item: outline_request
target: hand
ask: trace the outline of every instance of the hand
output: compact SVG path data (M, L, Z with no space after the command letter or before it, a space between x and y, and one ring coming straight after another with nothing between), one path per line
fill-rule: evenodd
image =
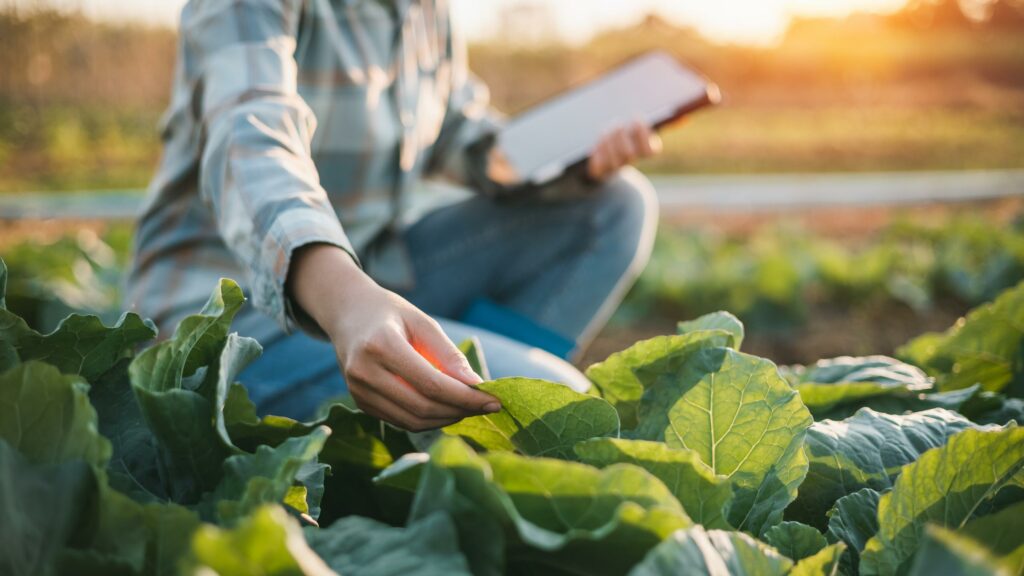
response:
M659 136L645 124L640 122L636 122L628 126L622 127L611 132L602 138L595 148L590 157L587 166L587 174L591 179L599 181L604 180L622 168L633 163L638 160L651 157L660 153L662 149L662 143Z
M465 357L442 331L437 322L397 295L380 287L361 271L349 255L337 247L326 245L311 245L298 250L290 270L289 286L296 301L327 333L336 350L339 365L356 404L365 412L407 430L418 431L440 428L470 416L496 412L501 408L497 399L472 387L482 380L474 373Z

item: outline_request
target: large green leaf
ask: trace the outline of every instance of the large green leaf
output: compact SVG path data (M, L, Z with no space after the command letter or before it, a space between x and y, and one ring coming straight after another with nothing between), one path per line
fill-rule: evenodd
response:
M46 576L58 574L60 554L78 535L87 524L90 511L95 504L96 487L93 472L87 463L79 459L34 464L26 459L4 440L0 438L0 508L3 512L0 521L0 574L12 576Z
M883 356L843 357L820 361L809 367L796 367L789 370L787 377L799 392L804 403L817 419L827 417L837 406L850 405L862 405L866 400L882 396L913 397L933 387L933 380L917 367Z
M460 545L474 574L503 572L501 550L494 548L496 542L507 541L506 554L511 571L536 571L541 566L564 571L593 574L621 574L641 559L643 554L670 533L691 523L679 504L662 482L639 467L624 464L614 465L602 470L569 461L528 457L501 452L478 456L461 440L444 436L431 449L410 518L413 522L439 511L450 513L458 529Z
M815 555L828 545L826 538L815 528L798 522L786 521L769 528L764 535L764 541L772 546L785 556L795 561L801 560Z
M611 355L604 361L590 366L586 371L586 375L595 385L604 399L614 406L619 415L623 431L635 428L639 421L638 412L645 385L636 377L635 370L653 364L657 366L668 365L662 370L667 371L694 352L704 348L730 346L734 341L734 336L722 330L694 332L677 336L661 336L639 342L625 350Z
M54 365L63 373L81 375L90 382L112 367L120 360L131 356L136 346L156 336L156 329L153 323L132 313L125 313L113 327L106 327L98 317L74 314L64 319L52 333L44 335L30 328L24 320L4 307L3 298L6 288L7 269L0 259L0 371L5 371L19 362L38 360Z
M997 392L1005 391L1014 397L1024 397L1024 354L1020 353L1024 341L1024 282L1002 294L992 303L976 308L942 335L927 334L909 343L897 352L900 356L921 367L938 378L938 386L944 390L960 389L979 383L985 390Z
M975 425L958 414L942 409L936 409L904 415L883 414L864 408L852 417L842 421L815 422L808 431L805 450L810 462L810 468L796 500L787 511L787 516L819 528L824 528L826 521L825 515L835 502L841 497L867 487L883 492L891 486L903 466L915 460L927 450L944 445L951 436Z
M309 545L336 573L369 576L467 576L471 574L465 559L459 549L456 530L451 518L442 513L436 513L403 528L393 527L370 519L354 516L342 519L325 529L308 528L304 531Z
M1024 429L1014 427L1000 430L966 430L952 437L945 446L925 453L916 462L907 465L897 479L891 492L882 496L879 505L879 532L868 542L861 559L861 570L864 575L902 573L909 569L909 562L920 546L926 523L936 523L943 527L957 529L969 521L981 506L995 497L1000 490L1014 482L1024 467Z
M325 427L319 427L306 436L288 439L277 447L259 446L254 454L240 454L229 457L224 463L224 475L216 489L204 496L203 509L210 521L215 517L221 524L232 524L252 511L265 504L281 503L289 489L296 481L301 469L308 464L315 461L331 431Z
M860 553L865 547L867 543L878 531L879 526L877 517L878 505L882 494L870 488L864 488L838 499L828 514L828 529L825 537L831 542L841 542L845 544L847 552L843 555L842 562L845 574L858 574Z
M301 527L279 506L266 505L242 520L233 528L229 530L210 525L204 525L197 530L192 539L191 553L184 563L182 574L215 574L222 576L337 576L306 544Z
M775 365L769 361L725 348L704 348L693 353L680 365L649 365L638 370L637 374L647 388L640 405L640 423L632 434L635 438L666 442L669 447L693 449L715 473L729 477L734 489L735 498L730 508L728 520L736 528L758 534L781 520L783 509L797 496L797 490L807 471L807 459L803 450L804 435L813 420L794 390L781 378Z
M577 442L591 438L618 435L619 421L615 409L603 399L577 392L563 385L541 380L522 378L506 378L480 384L477 388L502 400L501 412L467 418L444 429L446 433L462 437L475 446L491 451L515 451L528 455L574 458L573 447Z
M726 477L716 475L700 458L695 451L684 449L673 449L659 442L605 438L598 438L576 444L575 451L581 462L599 467L620 463L629 463L645 469L664 483L672 492L693 521L709 528L730 528L725 517L732 498L732 488Z
M215 427L215 399L220 357L225 345L231 321L244 302L242 291L234 282L223 279L200 314L187 317L178 327L173 337L146 350L131 363L129 370L132 385L145 420L158 443L161 471L169 485L167 492L178 502L195 503L202 492L214 489L221 479L223 461L230 455L239 451L224 440Z
M938 574L945 576L1012 576L1019 573L1000 566L999 561L980 543L966 536L935 525L929 525L921 547L910 572L911 576L934 576Z
M739 351L745 335L745 331L743 323L734 315L725 311L717 311L719 312L710 313L693 320L679 322L677 326L677 333L684 334L695 332L713 330L721 330L733 335L733 340L732 347Z
M98 433L96 413L88 398L88 385L77 376L62 374L56 367L37 361L31 361L17 366L0 375L0 437L32 462L38 464L55 464L77 458L99 467L105 466L111 454L111 443Z
M739 576L781 576L789 572L793 562L773 549L743 533L717 530L706 530L700 525L678 531L649 552L645 559L629 572L629 576L675 576L680 574L716 576L720 575Z
M141 502L155 502L169 499L159 463L157 441L146 424L132 388L128 372L129 360L124 359L93 382L89 391L89 399L97 411L99 432L112 443L112 455L106 471L111 486Z
M325 479L322 502L326 519L330 519L353 514L385 519L390 522L401 522L407 514L411 500L408 493L398 494L375 486L372 479L404 454L413 450L406 433L386 425L378 420L339 403L331 404L322 418L303 423L289 418L270 415L259 417L243 386L235 384L229 387L218 415L218 427L225 429L232 443L248 451L256 451L261 446L278 446L288 439L305 436L320 426L330 427L331 433L319 455L319 463L330 467L332 473ZM316 518L317 482L306 486L310 515Z

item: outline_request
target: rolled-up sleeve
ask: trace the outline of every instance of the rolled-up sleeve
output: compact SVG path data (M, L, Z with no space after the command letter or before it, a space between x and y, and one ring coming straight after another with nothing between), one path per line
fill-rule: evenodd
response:
M354 251L322 186L310 155L316 119L297 91L296 38L302 0L192 0L183 11L181 31L186 43L186 66L195 66L199 83L193 107L205 139L200 160L200 194L213 213L221 237L245 271L255 307L276 319L287 330L308 323L297 318L284 290L292 255L299 247L320 242L341 247L355 258Z

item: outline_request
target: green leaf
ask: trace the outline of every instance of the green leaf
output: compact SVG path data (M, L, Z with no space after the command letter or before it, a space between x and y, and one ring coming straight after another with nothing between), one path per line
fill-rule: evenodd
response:
M451 518L442 513L435 513L404 528L392 527L370 519L354 516L342 519L325 529L307 528L305 534L310 547L325 560L329 567L339 574L355 574L367 576L454 576L471 574L465 558L459 550L456 530Z
M227 340L227 333L233 318L245 300L239 285L223 279L200 314L187 317L178 327L173 337L146 350L133 361L129 368L130 379L144 418L158 443L159 453L158 463L169 485L167 491L176 502L195 503L201 493L215 488L221 477L223 460L238 450L224 441L215 427L215 384L219 374L219 361Z
M107 467L107 475L111 486L140 502L164 501L169 499L158 461L159 455L156 439L145 422L131 385L128 370L129 361L126 359L94 381L89 391L89 398L97 413L99 433L111 441L112 455Z
M625 350L611 355L604 361L590 366L586 371L586 375L595 385L602 395L618 412L622 429L627 430L635 428L640 420L638 412L641 398L644 392L644 384L636 377L635 370L653 364L652 371L663 365L676 365L696 351L705 348L730 346L733 342L733 336L725 331L715 331L695 332L679 336L661 336L639 342Z
M268 505L255 511L230 530L210 525L203 525L193 534L190 558L186 559L184 574L216 574L220 576L250 576L256 574L264 576L337 576L306 544L301 528L281 507Z
M842 560L845 574L858 574L860 555L869 540L877 533L879 528L877 515L878 505L882 494L870 488L864 488L837 500L835 504L828 514L828 529L826 533L827 540L831 542L841 542L846 545L847 551Z
M816 554L825 548L828 544L826 538L817 529L802 523L790 521L785 521L768 529L764 535L764 540L785 556L795 561L803 560Z
M629 572L629 576L673 576L681 574L696 574L742 576L781 576L789 572L792 562L771 548L743 533L717 530L706 530L698 525L675 533L652 550L643 561Z
M523 378L505 378L480 384L477 388L500 399L503 407L498 413L467 418L443 429L445 433L462 437L475 446L491 451L516 451L527 455L559 457L565 459L574 457L573 447L577 442L596 437L618 435L619 421L615 409L601 398L579 393L563 385L545 381Z
M861 559L861 574L886 574L907 572L909 562L920 546L926 524L932 522L947 528L959 529L972 518L979 507L996 496L1001 489L1011 484L1024 467L1024 429L1014 427L1000 430L966 430L952 437L945 446L925 453L916 462L907 465L897 479L891 492L882 496L879 505L879 532L867 545Z
M813 366L792 368L789 372L789 379L799 392L803 401L817 419L822 419L838 406L849 405L863 405L864 401L881 396L915 396L933 387L933 381L921 369L885 356L869 356L865 357L842 357L819 361Z
M0 574L12 576L48 576L58 574L58 561L60 553L80 532L86 523L91 509L95 504L96 482L89 464L77 459L34 464L20 454L4 440L0 438L0 510L4 511L0 525Z
M813 420L794 390L779 375L775 365L766 360L725 348L707 348L695 352L678 367L648 365L636 373L648 386L640 405L640 423L632 434L635 438L665 442L669 447L693 449L715 473L730 478L735 496L728 517L729 524L757 535L781 520L783 509L794 499L807 471L807 459L803 451L804 434Z
M1006 391L1011 396L1024 398L1024 354L1020 354L1024 341L1024 282L999 296L994 302L976 308L942 335L927 334L909 343L898 351L898 355L921 367L938 378L938 387L943 390L955 390L979 384L986 390L996 392Z
M656 478L640 468L623 463L600 470L578 463L552 459L525 457L503 451L477 456L466 444L457 438L443 437L431 448L429 463L425 468L410 518L413 522L439 511L450 513L457 526L460 544L474 573L502 573L500 549L494 551L492 542L506 540L509 572L537 570L539 566L590 574L621 574L641 559L644 553L673 531L690 525L690 520L669 490Z
M999 565L1005 567L1013 574L1024 574L1024 502L1019 502L992 514L977 518L967 523L958 533L983 544L986 549L997 559Z
M927 450L944 445L951 436L976 425L957 414L943 409L936 409L905 415L882 414L865 408L847 420L815 422L808 431L805 450L809 459L809 470L798 497L787 512L789 517L819 528L825 527L825 514L839 498L866 487L881 491L890 488L903 466L915 460Z
M276 447L260 446L254 454L241 454L229 457L224 463L223 479L214 491L204 496L203 509L208 520L217 519L219 523L230 525L262 505L282 502L304 466L316 460L330 433L326 427L319 427L306 436L288 439Z
M1010 576L1014 573L1000 567L998 561L979 543L968 537L935 525L929 525L920 550L910 571L911 576L932 576L939 574L946 576Z
M687 514L696 522L708 528L731 528L724 517L732 500L732 488L725 476L717 476L700 458L695 451L683 449L673 449L659 442L605 438L599 438L581 442L575 446L575 453L583 463L603 468L614 464L625 463L636 465L648 471L664 483L682 505Z
M839 571L841 559L846 548L846 545L842 543L836 543L825 547L815 554L799 561L790 572L788 576L833 576Z
M152 322L141 318L133 313L125 313L113 327L106 327L98 317L74 314L62 320L55 330L49 334L44 335L30 328L22 318L0 307L0 371L5 371L19 362L38 360L55 366L63 373L80 375L91 382L116 364L119 360L131 357L135 348L140 344L155 337L157 332Z
M88 398L88 385L77 376L61 374L56 367L35 360L17 366L0 375L0 437L34 464L55 464L77 458L102 468L111 457L111 443L97 431L97 415Z
M491 380L490 374L479 338L473 337L462 342L459 346L460 351L465 355L473 371L484 380Z
M704 315L694 320L678 322L677 329L677 334L685 334L702 331L719 330L725 331L733 336L732 348L739 350L745 335L744 325L737 317L725 310Z

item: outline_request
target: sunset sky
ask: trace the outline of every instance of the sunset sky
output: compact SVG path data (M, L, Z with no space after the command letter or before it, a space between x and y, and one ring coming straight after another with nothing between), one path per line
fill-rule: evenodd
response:
M657 12L673 22L694 26L707 36L722 41L748 43L765 43L777 38L793 15L840 15L859 10L893 10L906 0L453 0L457 17L462 21L472 37L481 38L496 33L500 15L510 4L527 4L540 6L551 14L557 33L568 41L583 41L596 30L609 26L622 26L638 20L648 13ZM131 19L173 25L184 0L47 0L48 4L71 8L79 7L92 16L114 19ZM22 4L38 4L39 0L13 0Z

